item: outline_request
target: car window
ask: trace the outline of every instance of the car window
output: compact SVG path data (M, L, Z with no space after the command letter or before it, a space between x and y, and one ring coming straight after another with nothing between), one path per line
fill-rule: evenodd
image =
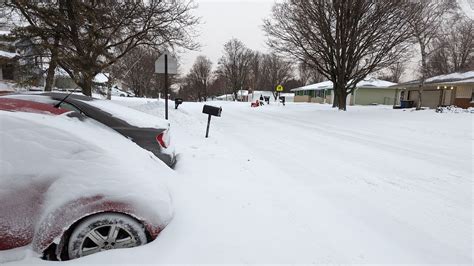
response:
M65 109L71 111L75 111L81 113L82 113L81 110L80 110L74 106L68 103L64 102L62 103L61 103L60 107L61 109Z

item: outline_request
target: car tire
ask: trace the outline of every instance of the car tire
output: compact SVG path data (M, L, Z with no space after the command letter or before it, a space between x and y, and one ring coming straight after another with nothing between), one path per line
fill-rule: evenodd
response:
M67 247L68 258L73 259L85 256L99 252L111 249L127 248L139 246L147 243L147 238L144 226L136 220L127 215L116 213L103 213L90 216L81 221L74 229L70 235Z

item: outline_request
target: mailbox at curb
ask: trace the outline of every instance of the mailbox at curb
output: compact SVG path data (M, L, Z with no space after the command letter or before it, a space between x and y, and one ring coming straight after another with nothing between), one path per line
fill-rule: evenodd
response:
M183 103L183 99L179 98L176 98L175 101L175 109L178 109L179 105Z
M203 107L203 111L201 111L205 114L208 114L208 120L206 132L206 138L208 138L209 132L210 123L211 119L211 116L214 116L221 117L222 107L216 107L208 105L204 105Z
M222 108L220 107L216 107L208 105L204 105L203 109L203 113L208 114L214 116L220 117L221 116Z

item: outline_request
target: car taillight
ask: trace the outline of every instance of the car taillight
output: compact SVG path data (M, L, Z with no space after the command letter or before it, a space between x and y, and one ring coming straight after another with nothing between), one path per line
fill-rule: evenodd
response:
M161 147L166 148L168 148L170 143L170 139L169 137L168 130L166 130L164 131L158 135L156 137L157 142L159 143Z

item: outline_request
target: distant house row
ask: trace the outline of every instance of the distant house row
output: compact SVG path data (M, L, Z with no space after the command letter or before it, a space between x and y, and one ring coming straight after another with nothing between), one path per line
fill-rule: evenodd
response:
M474 107L474 71L448 74L429 78L422 84L420 80L416 80L404 83L396 84L391 82L373 78L364 80L358 83L353 93L348 96L347 102L351 105L371 105L378 104L398 106L408 102L408 106L417 106L419 99L419 92L423 93L421 98L423 107L435 108L439 106L444 106L455 105L463 108ZM295 93L294 102L321 103L327 103L332 104L334 100L333 84L330 80L290 90Z
M474 93L474 71L467 71L469 72L457 73L453 73L445 75L436 76L425 80L423 86L419 80L398 84L393 87L398 88L401 100L407 100L412 101L416 104L418 100L419 91L422 90L422 106L433 108L440 106L454 105L463 108L474 107L474 103L473 99Z
M367 79L360 82L356 85L356 88L352 94L348 96L347 102L351 105L367 105L376 104L393 105L396 97L396 89L391 87L396 84L394 83L377 79ZM330 80L290 90L295 93L294 102L300 102L327 103L332 104L334 100L333 84Z

